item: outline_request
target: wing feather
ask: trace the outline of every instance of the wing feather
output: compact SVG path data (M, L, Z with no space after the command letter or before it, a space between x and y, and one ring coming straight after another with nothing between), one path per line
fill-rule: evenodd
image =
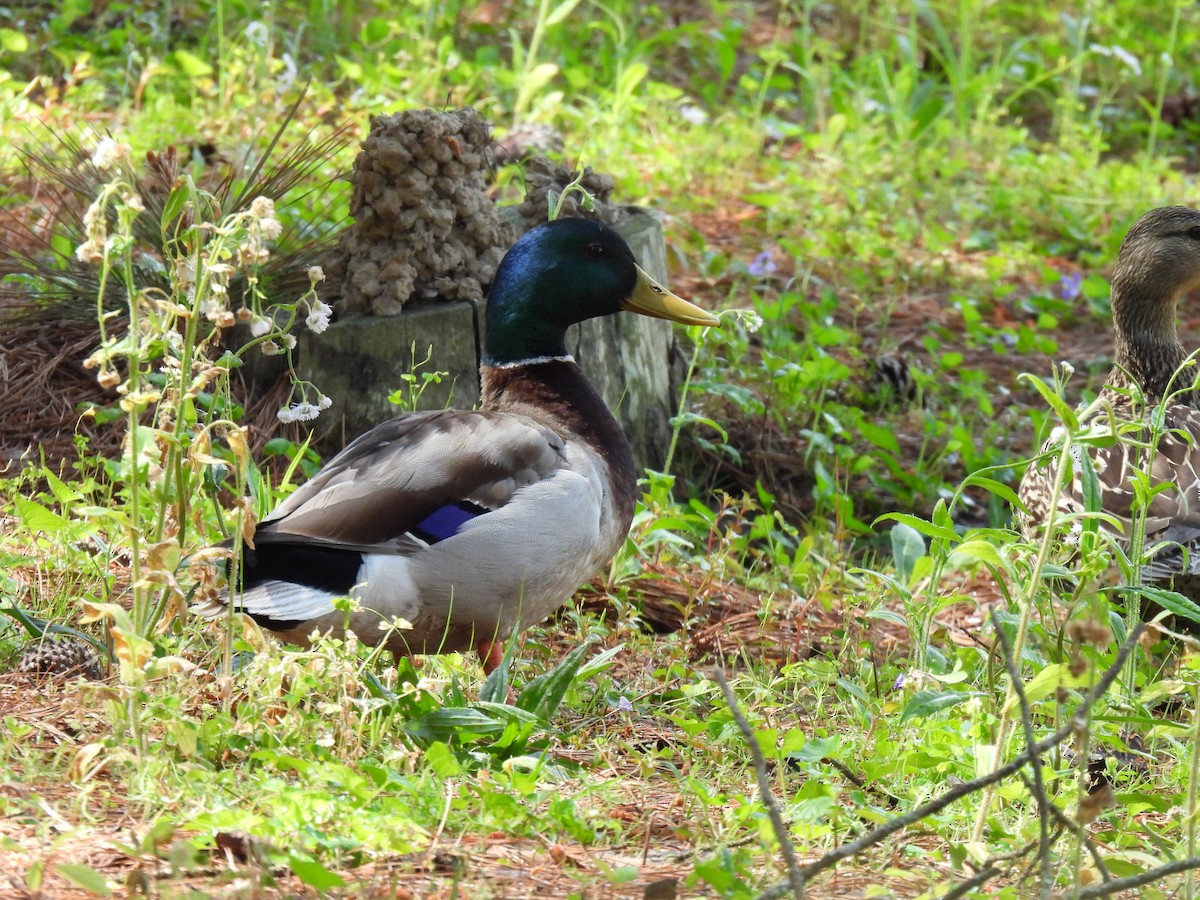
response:
M353 549L379 548L410 549L429 539L429 522L440 522L439 511L448 508L494 510L506 505L521 487L549 478L567 463L563 441L554 431L524 416L509 413L444 411L406 415L377 426L356 439L258 525L254 541L326 544Z

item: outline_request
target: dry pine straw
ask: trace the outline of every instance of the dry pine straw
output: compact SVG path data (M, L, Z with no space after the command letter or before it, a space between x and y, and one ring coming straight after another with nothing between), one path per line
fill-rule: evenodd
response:
M673 724L633 718L623 723L604 723L607 738L603 752L557 748L559 756L583 763L612 782L605 795L612 801L603 814L623 822L622 843L616 846L590 846L489 835L443 835L420 857L377 861L344 873L365 897L450 897L457 879L462 897L547 897L582 891L588 897L674 896L713 896L702 888L684 888L683 881L708 851L696 829L695 815L667 778L646 777L630 751L691 741ZM22 896L26 870L38 860L83 863L117 881L171 879L167 863L152 857L130 858L116 844L132 845L143 825L128 813L122 787L101 770L88 780L92 794L86 821L69 822L60 817L77 800L79 785L45 774L36 779L15 766L0 785L0 807L13 811L0 818L0 837L9 849L0 856L0 896ZM861 628L842 612L814 604L773 602L739 585L657 565L638 584L643 619L663 630L678 629L687 616L692 624L682 635L689 656L698 661L753 655L776 665L812 654L839 629ZM34 728L26 740L32 753L74 756L87 741L108 729L98 704L86 699L101 686L43 681L33 691L29 680L10 674L0 676L0 716L10 716ZM314 895L287 872L273 872L274 887L260 888L252 864L224 859L215 853L201 870L171 878L172 889L269 898ZM897 897L914 896L948 874L922 866L922 875L906 874L901 860L891 861L898 869L884 877L877 862L864 872L850 863L811 891L813 897L856 897L868 886L887 882ZM654 657L637 659L629 652L618 657L614 677L632 682L655 665ZM72 898L90 896L71 887L48 866L43 896ZM889 631L892 626L876 622L871 625L875 642L899 650L903 636ZM621 886L610 885L604 873L618 866L636 866L638 879ZM583 606L599 611L609 605L599 583L583 593ZM653 641L635 643L653 656ZM983 600L988 585L974 584ZM608 639L620 640L619 628Z

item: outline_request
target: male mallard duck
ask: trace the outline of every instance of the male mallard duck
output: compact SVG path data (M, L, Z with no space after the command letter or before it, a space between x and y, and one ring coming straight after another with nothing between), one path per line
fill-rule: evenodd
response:
M1115 335L1114 367L1101 393L1119 420L1146 420L1154 408L1169 396L1160 438L1149 470L1152 485L1173 484L1176 488L1157 494L1150 503L1146 520L1146 547L1167 543L1141 571L1146 582L1174 583L1175 590L1192 595L1189 580L1200 573L1200 391L1189 389L1196 377L1195 369L1179 369L1189 356L1180 342L1176 324L1176 303L1182 295L1200 285L1200 211L1185 207L1151 209L1132 226L1121 246L1111 285L1111 304ZM1123 440L1108 447L1089 450L1099 484L1101 510L1124 524L1123 537L1129 538L1134 495L1130 473L1146 470L1145 452L1134 444ZM1054 461L1028 468L1017 492L1027 511L1021 522L1024 531L1031 536L1051 518L1050 504L1056 475ZM1076 470L1060 492L1059 513L1078 513L1085 509L1080 473Z
M411 413L384 423L358 437L256 527L252 546L245 547L240 590L232 590L234 607L284 639L303 645L314 629L341 632L345 624L367 643L383 642L397 655L477 650L488 673L500 663L503 639L542 620L613 556L629 533L636 497L635 461L621 428L565 348L565 330L573 323L626 310L688 324L715 325L717 318L657 285L637 264L622 237L601 223L571 218L543 224L518 239L496 271L487 306L481 409ZM348 616L333 607L335 597L355 598L360 608ZM230 601L228 597L200 608L201 615L219 615ZM412 626L382 631L400 618Z

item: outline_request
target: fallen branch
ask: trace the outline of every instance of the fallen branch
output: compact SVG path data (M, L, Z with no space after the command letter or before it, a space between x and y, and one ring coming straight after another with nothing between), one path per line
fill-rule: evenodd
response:
M1023 754L989 774L955 786L940 796L911 811L886 822L855 840L838 846L814 862L800 870L801 884L843 860L856 855L881 842L893 834L943 809L956 801L999 782L1016 773L1028 763L1037 765L1042 755L1060 744L1085 725L1091 708L1107 691L1121 670L1144 628L1140 623L1129 634L1112 663L1085 697L1071 720L1042 741L1029 745ZM760 894L758 900L778 900L793 890L791 878L787 883L779 884ZM1105 896L1107 891L1087 896ZM757 744L752 744L752 750L757 751Z
M776 836L787 863L789 880L784 887L789 888L796 900L804 898L804 878L799 867L786 823L771 790L766 764L754 731L740 709L737 699L721 671L715 670L715 679L720 687L732 714L749 748L756 773L761 799L768 813Z

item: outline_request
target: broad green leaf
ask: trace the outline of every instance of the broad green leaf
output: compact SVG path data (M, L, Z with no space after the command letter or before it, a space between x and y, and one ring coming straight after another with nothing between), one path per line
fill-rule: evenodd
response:
M866 618L882 620L905 628L908 628L908 621L904 616L894 611L881 607L873 610L866 613Z
M186 185L180 185L172 189L164 206L160 226L165 235L170 232L172 224L182 213L190 197L190 191Z
M953 528L935 524L914 515L903 513L887 513L878 517L874 524L884 521L893 521L906 524L920 533L932 538L936 538L953 543L957 542L959 538L957 533Z
M319 891L345 886L346 882L340 875L332 871L320 863L292 855L288 855L288 865L291 870L301 881Z
M1200 606L1183 594L1168 590L1146 586L1141 586L1136 588L1122 587L1122 591L1136 594L1146 598L1174 615L1194 623L1200 624Z
M509 674L512 660L515 654L516 642L511 640L507 642L500 665L489 674L480 691L480 700L485 702L504 703L507 698L509 686Z
M482 735L493 734L504 729L505 723L476 709L465 707L454 707L435 710L407 723L405 729L415 737L442 740L469 735Z
M926 554L926 548L924 540L919 532L915 528L904 522L897 522L892 528L890 533L893 558L900 579L907 584L912 574L916 561Z
M869 422L865 421L859 423L859 429L865 438L878 447L899 456L900 450L899 443L895 433L892 429Z
M211 66L199 57L185 50L177 49L168 58L184 75L190 78L198 78L211 75L213 71Z
M69 527L71 523L64 517L35 501L19 495L14 495L13 500L18 516L24 525L32 531L47 533L57 533Z
M461 773L462 768L457 758L444 742L436 741L425 750L425 759L429 764L435 775L443 779L456 777Z
M613 658L621 652L625 646L623 642L606 650L589 660L581 666L576 676L578 680L585 680L606 669L611 667Z
M23 33L12 29L4 28L0 28L0 48L11 53L24 53L28 48L28 39Z
M972 486L981 488L999 497L1014 508L1022 506L1016 493L1007 485L993 479L981 475L971 474L963 482L964 486Z
M89 893L99 896L111 896L111 891L105 878L101 873L85 865L66 863L56 863L55 869L59 875L75 886Z
M530 681L517 699L515 704L518 708L532 712L548 722L560 704L567 690L579 671L583 658L591 648L591 643L585 643L571 650L554 669Z
M912 718L925 718L937 712L954 707L980 694L976 692L922 690L914 694L906 706L901 717L901 724Z
M995 546L985 540L973 539L965 541L954 549L952 556L960 556L966 559L974 560L995 566L1001 566L1003 562Z
M1024 692L1027 700L1031 705L1041 701L1055 692L1059 687L1074 688L1088 687L1090 680L1086 671L1077 676L1071 673L1068 666L1060 663L1055 663L1045 667L1025 685ZM1015 692L1003 712L1010 713L1019 706L1019 699Z
M564 0L564 2L550 12L546 17L544 21L544 26L547 27L557 25L569 16L579 4L580 0Z
M1018 380L1033 387L1053 410L1060 421L1071 431L1077 431L1079 426L1078 418L1070 407L1055 391L1053 387L1042 379L1029 373L1022 373L1018 376Z

